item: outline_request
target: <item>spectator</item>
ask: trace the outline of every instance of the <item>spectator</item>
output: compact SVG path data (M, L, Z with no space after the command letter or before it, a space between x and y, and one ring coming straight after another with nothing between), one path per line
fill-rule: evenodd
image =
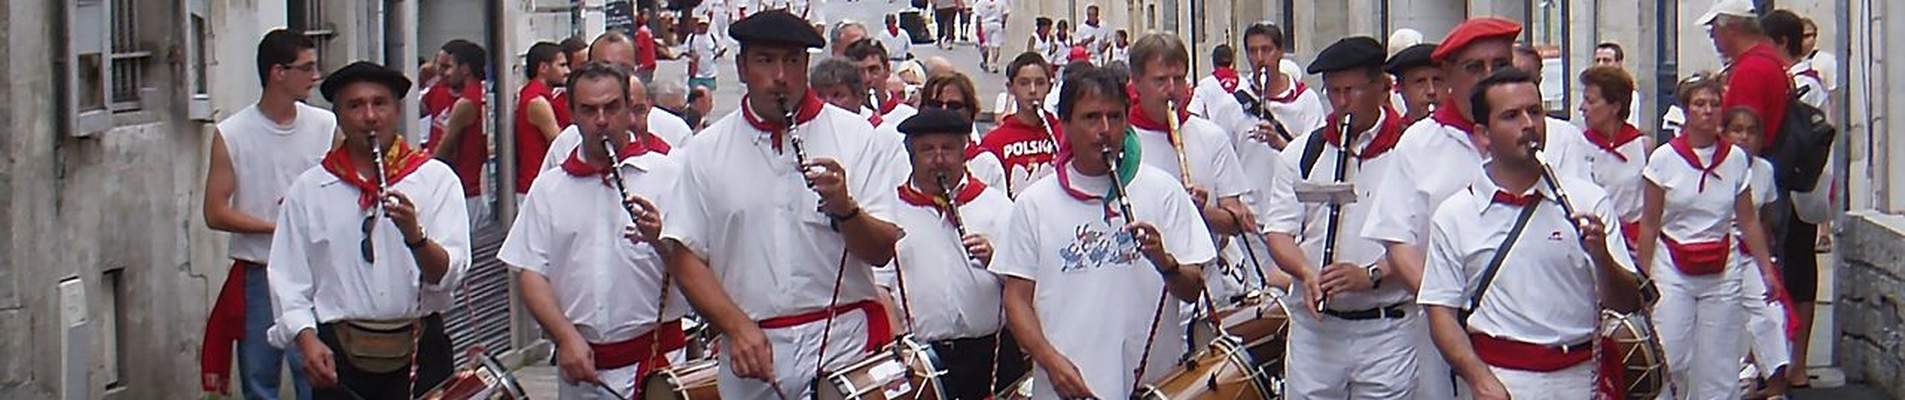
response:
M1785 197L1790 200L1791 211L1780 210L1772 215L1790 214L1782 226L1778 220L1772 226L1785 228L1775 229L1776 253L1787 256L1782 258L1798 318L1795 322L1801 332L1810 332L1814 321L1812 307L1817 295L1817 259L1813 253L1831 248L1829 223L1833 214L1832 186L1835 179L1831 166L1837 163L1837 153L1828 156L1828 167L1811 190L1790 192ZM1828 86L1808 57L1808 44L1814 40L1807 33L1807 20L1788 10L1775 10L1761 19L1759 26L1788 60L1794 60L1785 67L1802 103L1824 110L1830 109ZM1789 368L1787 384L1802 387L1810 383L1804 368ZM1809 352L1809 340L1797 340L1792 348L1793 360L1804 360ZM1779 125L1765 124L1766 130L1775 130ZM1764 147L1778 145L1773 142L1763 142Z
M885 29L876 36L888 52L888 60L893 61L902 61L910 58L911 35L900 27L897 14L887 14L885 18Z
M842 20L829 32L829 46L832 57L844 57L848 46L868 37L865 26L858 22L850 20Z
M688 106L684 111L682 116L685 122L691 126L692 130L698 133L710 123L706 117L711 113L714 105L712 91L705 87L695 87L690 90L688 97Z

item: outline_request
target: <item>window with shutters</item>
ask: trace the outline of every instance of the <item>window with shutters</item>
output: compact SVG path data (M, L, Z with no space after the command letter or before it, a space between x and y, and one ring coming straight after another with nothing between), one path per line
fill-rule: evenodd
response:
M145 108L145 98L150 87L147 80L148 67L155 58L153 52L141 40L140 25L143 21L137 0L110 0L110 67L108 79L110 101L108 107L114 112L125 112L138 111Z
M331 70L333 65L340 66L343 64L332 64L342 60L331 60L327 55L327 50L333 39L338 36L336 28L327 18L325 2L318 0L288 0L288 6L291 30L300 31L312 40L317 51L317 59L322 70Z
M58 95L62 109L64 130L76 136L87 136L107 131L115 126L148 123L160 116L155 112L170 103L163 98L160 83L176 81L177 77L168 78L161 49L165 43L176 43L168 28L174 25L176 20L165 20L163 16L175 16L173 3L135 0L66 0L60 8L63 12L55 22L64 33L65 42L55 59L56 69L64 74Z

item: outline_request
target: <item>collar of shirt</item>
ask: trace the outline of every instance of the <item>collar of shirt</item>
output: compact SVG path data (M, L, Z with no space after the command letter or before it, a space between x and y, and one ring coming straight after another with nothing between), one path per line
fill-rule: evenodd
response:
M1131 126L1141 130L1159 132L1175 135L1180 134L1172 130L1168 123L1151 119L1147 113L1134 101L1128 110L1128 116ZM1188 101L1184 104L1179 104L1176 112L1180 130L1183 123L1188 122L1191 116L1188 110ZM1174 144L1180 141L1173 139Z
M1472 193L1479 199L1488 199L1488 201L1476 201L1476 215L1486 212L1490 207L1502 207L1519 208L1526 203L1519 203L1531 198L1547 202L1554 202L1558 204L1557 198L1543 181L1537 180L1534 185L1527 189L1517 192L1511 192L1497 185L1488 173L1484 172L1478 176L1468 189Z
M1303 93L1307 91L1307 85L1291 76L1283 75L1281 78L1289 83L1286 89L1282 92L1273 94L1265 93L1256 93L1266 101L1281 103L1288 103L1296 101ZM1251 80L1268 79L1262 76L1264 73L1253 73ZM1254 91L1265 91L1269 90L1269 86L1267 82L1263 88L1253 88ZM1276 75L1273 71L1272 76Z
M1633 125L1623 123L1620 131L1610 134L1598 132L1591 127L1583 130L1585 138L1601 150L1624 162L1628 161L1627 157L1619 152L1618 148L1642 137L1642 133Z
M1238 88L1241 78L1237 70L1231 67L1216 67L1213 71L1211 76L1216 79L1222 88L1226 93L1233 92Z
M1700 173L1701 177L1698 187L1698 191L1703 191L1708 177L1719 178L1716 168L1729 156L1732 145L1723 140L1718 140L1712 145L1713 153L1711 161L1706 165L1702 165L1699 157L1685 135L1681 135L1670 140L1669 144L1674 153Z
M1454 100L1447 100L1437 106L1431 117L1435 121L1466 133L1473 133L1476 125L1468 116L1457 110Z
M1379 114L1379 121L1368 130L1360 133L1356 136L1355 142L1362 145L1361 149L1353 152L1358 159L1367 160L1377 157L1393 149L1400 141L1404 127L1401 118L1393 108L1385 106ZM1340 128L1339 124L1330 124L1325 127L1325 140L1340 147L1345 146L1339 132ZM1332 114L1328 120L1333 121L1341 121L1341 114Z
M784 121L769 121L760 116L756 115L750 100L744 96L741 107L742 112L745 122L751 127L762 134L756 137L757 142L763 139L769 139L775 151L780 152L785 141L782 137L789 128ZM817 96L814 91L810 88L805 90L804 96L800 101L797 112L793 115L794 125L803 124L811 121L817 117L823 109L825 104Z
M360 190L359 209L368 209L376 202L380 184L386 188L394 185L410 175L431 159L428 154L404 142L400 134L384 154L384 160L377 160L385 177L374 177L375 170L369 178L362 172L356 170L356 164L351 161L348 150L343 146L339 146L326 153L320 164L323 169L328 172L332 180L324 183L344 182Z
M897 187L898 198L907 204L918 207L932 208L950 218L951 214L945 212L947 208L964 206L978 197L986 189L985 185L970 174L967 174L964 180L951 189L952 194L950 199L944 194L934 193L930 194L921 190L909 179L907 183Z
M630 166L643 171L649 170L651 166L649 162L643 161L642 155L652 153L667 154L670 150L669 145L658 137L652 134L632 134L632 139L615 154L621 158L613 167ZM572 176L582 177L606 174L610 168L596 166L588 163L585 159L584 146L578 145L571 154L559 167Z

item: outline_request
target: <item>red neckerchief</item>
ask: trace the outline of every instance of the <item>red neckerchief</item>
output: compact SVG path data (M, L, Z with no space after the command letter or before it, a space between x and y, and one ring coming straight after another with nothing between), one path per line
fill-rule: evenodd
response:
M869 113L870 114L867 119L870 124L871 125L877 128L883 123L883 119L882 115L879 111L875 110Z
M1234 92L1239 85L1240 81L1239 73L1233 67L1218 67L1213 70L1212 75L1222 87L1226 93Z
M964 183L959 186L956 194L950 200L940 194L928 194L920 191L909 184L902 184L897 189L899 198L904 202L913 206L930 208L950 219L951 214L947 212L948 208L961 206L969 203L982 194L986 186L968 173L965 178Z
M1699 162L1698 157L1685 135L1681 135L1670 140L1669 144L1677 155L1702 174L1698 189L1703 192L1708 176L1719 178L1716 169L1728 156L1732 146L1726 141L1716 139L1714 146L1716 146L1712 161L1708 165L1702 166Z
M1301 80L1290 79L1294 86L1287 95L1279 97L1273 97L1268 93L1260 93L1259 95L1263 96L1265 101L1268 101L1287 104L1297 100L1308 88ZM1269 90L1268 84L1263 90Z
M612 168L616 167L620 162L652 152L666 155L670 150L670 146L664 141L655 135L646 133L638 135L623 146L617 153L620 158L614 163L601 167L590 164L581 157L586 146L577 146L570 156L560 164L560 168L572 176L581 177L604 175ZM605 177L604 183L608 184Z
M890 35L895 36L899 36L900 32L899 27L894 24L888 24L887 29Z
M1524 195L1514 194L1499 190L1493 195L1492 202L1520 207L1524 207L1538 202L1544 197L1538 192L1531 193Z
M358 202L360 209L368 209L377 201L378 191L378 183L374 178L358 172L355 165L351 161L349 153L343 145L329 151L321 162L321 166L340 180L360 190ZM384 166L385 176L384 181L386 185L395 185L403 179L420 168L423 164L431 159L429 155L409 145L399 135L384 154L385 159L380 161Z
M1619 147L1642 137L1642 133L1635 127L1630 124L1623 123L1620 130L1611 135L1601 133L1591 127L1584 131L1587 140L1605 152L1610 154L1623 162L1629 161L1626 156L1618 151Z
M881 103L876 111L877 114L883 115L891 112L899 106L902 102L903 93L889 92L886 100Z
M1452 100L1445 102L1437 107L1430 117L1437 122L1460 130L1466 133L1474 133L1475 123L1469 120L1467 116L1461 114L1456 108Z
M755 114L749 100L744 97L742 108L744 120L754 129L772 133L772 146L778 154L782 149L783 138L786 129L785 122L771 122L763 119ZM809 88L801 99L794 119L796 124L804 124L816 118L823 108L825 103L818 98L813 89Z
M1369 160L1381 155L1391 150L1397 145L1404 130L1401 118L1397 112L1391 107L1382 107L1384 117L1377 130L1374 138L1362 150L1353 152L1358 159ZM1328 124L1324 130L1325 140L1335 144L1340 147L1345 148L1351 145L1343 143L1341 136L1339 124ZM1328 117L1330 121L1341 121L1341 114L1333 114Z
M1169 125L1167 123L1153 120L1149 117L1147 113L1143 112L1137 104L1133 101L1133 105L1128 109L1129 119L1132 126L1144 130L1170 133ZM1181 128L1181 124L1189 121L1190 115L1186 107L1180 106L1176 111Z

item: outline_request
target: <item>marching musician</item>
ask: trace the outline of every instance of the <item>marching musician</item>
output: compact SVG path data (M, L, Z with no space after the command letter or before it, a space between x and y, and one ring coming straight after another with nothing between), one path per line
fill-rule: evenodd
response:
M1001 188L1008 196L1015 197L1032 183L1054 172L1053 161L1063 136L1058 120L1040 104L1052 89L1051 65L1038 53L1027 51L1016 56L1006 67L1007 87L1015 104L1013 113L1000 117L1002 121L994 129L982 136L980 147L992 153L1001 161L1005 170L1005 185Z
M1160 324L1179 322L1179 308L1166 305L1164 294L1186 301L1198 299L1203 283L1199 264L1213 260L1217 254L1195 203L1171 173L1141 163L1137 138L1128 136L1125 116L1129 106L1122 83L1105 70L1090 68L1067 76L1057 107L1069 145L1060 158L1055 176L1032 183L1017 199L993 266L1005 279L1008 325L1037 367L1034 399L1127 398L1135 384L1156 380L1178 359L1184 348L1169 342L1179 334Z
M1447 87L1443 80L1442 69L1437 67L1430 57L1437 45L1432 43L1425 43L1407 47L1393 55L1384 63L1384 70L1397 79L1396 86L1401 102L1403 118L1405 125L1428 117L1440 99L1449 95L1443 92Z
M1203 109L1194 108L1188 111L1206 117L1231 133L1233 145L1242 157L1268 157L1286 146L1296 136L1323 127L1327 110L1320 96L1295 77L1285 73L1280 67L1288 44L1281 28L1269 22L1258 22L1246 28L1243 39L1245 54L1252 71L1242 77L1248 80L1230 92L1199 92L1203 99L1192 103L1203 105ZM1254 155L1247 148L1265 145L1271 147Z
M1290 348L1285 368L1286 396L1297 399L1413 399L1417 372L1417 344L1423 318L1412 304L1413 292L1395 279L1378 242L1348 234L1350 227L1360 226L1370 212L1369 192L1383 184L1387 163L1394 159L1389 153L1401 138L1406 120L1386 104L1390 76L1383 70L1383 47L1373 38L1358 36L1337 41L1321 51L1307 72L1322 74L1326 94L1335 112L1328 119L1333 122L1284 148L1281 158L1298 162L1294 179L1316 184L1349 183L1353 200L1346 203L1318 203L1298 205L1294 216L1286 214L1266 218L1273 258L1301 285L1292 285L1291 312ZM1291 209L1289 199L1272 199L1278 209Z
M884 47L877 39L862 39L848 44L843 56L857 65L862 73L863 86L871 90L863 109L853 110L870 119L881 121L874 124L876 128L891 128L917 112L917 108L905 103L904 93L885 90L892 71L891 62Z
M658 112L651 106L653 102L648 93L647 84L637 78L628 87L630 99L628 109L632 114L631 127L638 131L645 131L659 137L673 148L684 148L696 132L681 118L665 110ZM603 62L633 71L636 66L635 55L636 45L631 39L617 31L610 30L597 37L588 49L588 62ZM551 140L539 167L543 171L559 167L583 140L577 127L571 123ZM578 62L571 65L583 64Z
M951 399L984 399L1016 380L1028 370L1018 345L1003 328L1000 300L1001 279L986 268L993 261L993 239L1002 233L1012 204L1003 192L966 173L963 155L970 142L971 121L961 112L929 106L899 124L913 169L909 179L894 191L902 205L895 211L895 222L908 233L898 244L895 265L907 280L898 280L892 269L881 269L881 285L905 297L895 301L909 311L914 338L931 344L947 372L940 381Z
M1464 188L1482 172L1482 166L1488 158L1483 133L1473 129L1467 102L1450 95L1441 97L1442 101L1430 117L1416 122L1406 129L1383 180L1394 183L1374 188L1370 212L1360 230L1362 237L1384 243L1384 256L1390 264L1396 283L1418 289L1421 282L1430 218L1437 205ZM1451 94L1466 96L1476 83L1496 70L1509 68L1512 63L1512 42L1522 30L1519 24L1498 18L1483 17L1468 20L1456 26L1431 54L1431 60L1440 64ZM1417 393L1430 398L1451 398L1455 394L1448 377L1448 365L1441 358L1419 352ZM1425 332L1418 346L1429 346Z
M1520 398L1587 399L1594 395L1593 344L1601 306L1628 313L1639 308L1638 286L1630 267L1611 255L1625 252L1623 241L1608 239L1615 229L1602 223L1614 218L1599 186L1572 176L1548 174L1529 148L1545 140L1545 115L1538 87L1527 72L1505 68L1475 84L1468 101L1490 160L1465 188L1456 190L1433 214L1429 235L1429 249L1418 301L1427 308L1436 346L1467 387L1467 393L1477 400Z
M891 338L886 311L879 306L871 266L887 264L902 232L890 222L898 201L889 192L905 179L906 167L897 138L878 136L859 115L824 103L807 87L808 49L822 47L823 39L800 18L782 11L766 11L736 22L728 32L741 46L736 66L747 89L738 111L708 127L677 155L684 172L664 205L663 249L672 275L696 310L727 336L721 347L719 390L722 398L751 399L803 396L819 365L829 370L845 366Z
M401 100L412 84L401 72L368 62L356 62L331 73L320 86L320 92L333 106L344 142L326 154L318 167L307 170L287 188L271 247L268 275L277 311L274 346L296 346L305 357L302 367L318 399L411 398L443 382L452 372L451 344L439 312L419 301L427 296L447 296L470 266L469 228L461 184L453 169L402 140Z
M542 175L531 189L496 257L515 270L525 306L554 341L561 380L559 392L562 399L609 399L635 393L644 375L668 364L667 353L685 345L679 319L688 310L678 293L669 293L664 264L654 246L661 228L660 212L651 201L674 186L681 167L665 156L671 148L655 134L630 128L629 74L600 61L581 66L569 77L569 100L583 141L557 169ZM634 205L634 216L624 209L624 200ZM627 229L634 229L634 240L624 240ZM614 390L606 393L598 384Z
M1180 189L1191 195L1192 203L1210 231L1205 234L1227 237L1248 231L1255 224L1240 198L1247 189L1238 159L1222 127L1187 112L1190 91L1189 82L1185 80L1189 66L1189 54L1183 42L1174 35L1167 33L1151 33L1139 37L1130 49L1131 83L1135 97L1127 112L1144 164L1166 172L1179 181ZM1217 267L1207 271L1207 285L1213 300L1226 299L1243 289L1234 277L1255 277L1253 273L1227 274Z

